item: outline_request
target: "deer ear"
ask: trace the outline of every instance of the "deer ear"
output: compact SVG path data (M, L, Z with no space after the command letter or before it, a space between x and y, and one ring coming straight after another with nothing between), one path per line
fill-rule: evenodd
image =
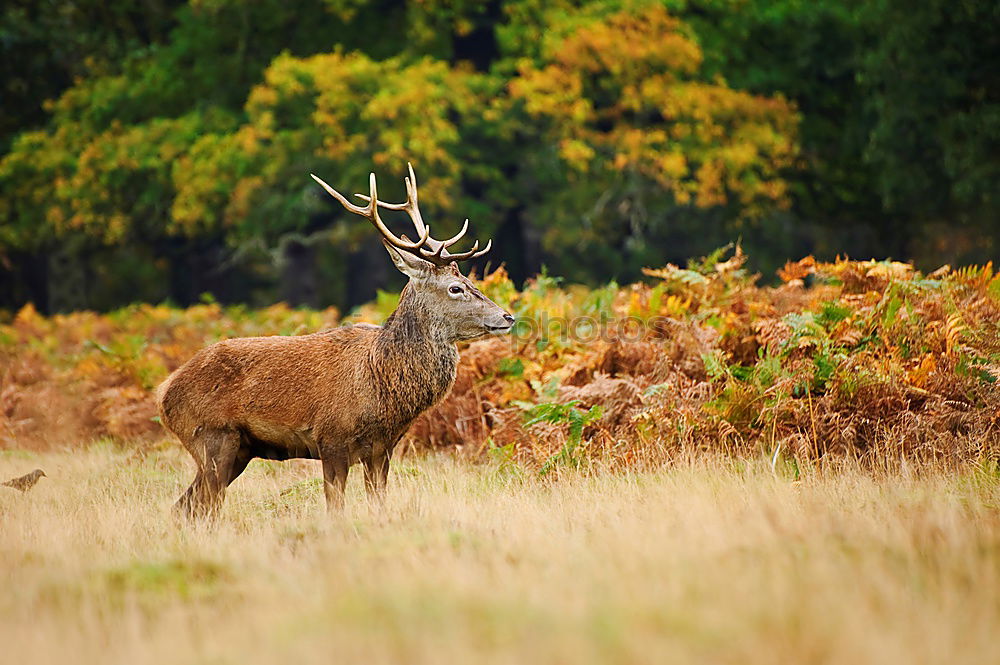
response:
M383 243L393 262L398 270L412 279L424 279L433 271L433 264L408 252L401 251L383 240Z

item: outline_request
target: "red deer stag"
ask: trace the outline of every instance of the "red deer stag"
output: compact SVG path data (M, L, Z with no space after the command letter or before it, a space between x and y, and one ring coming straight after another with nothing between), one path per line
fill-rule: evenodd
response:
M354 205L315 175L311 176L350 212L368 218L377 229L395 266L409 278L398 306L383 326L356 325L300 336L273 336L224 340L203 349L170 376L157 391L162 423L180 439L197 464L197 476L174 508L186 517L213 514L222 503L226 489L255 457L274 459L305 458L322 460L326 502L329 509L340 508L349 467L360 460L364 465L368 494L377 496L384 490L392 451L413 420L448 393L454 382L459 356L455 342L509 331L515 319L485 296L458 269L455 262L480 256L489 250L491 242L480 251L478 241L465 253L452 253L448 250L466 234L468 219L459 233L446 241L433 239L419 212L415 177L411 166L406 181L407 202L394 204L378 201L375 174L370 174L370 196L358 195L367 205ZM378 208L407 212L418 234L416 241L394 235L379 217Z

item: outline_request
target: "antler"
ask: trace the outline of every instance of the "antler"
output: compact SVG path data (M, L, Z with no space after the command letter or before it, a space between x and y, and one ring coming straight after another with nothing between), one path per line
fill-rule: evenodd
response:
M365 198L370 202L364 207L352 204L342 195L314 174L310 174L312 178L337 200L350 212L368 218L375 226L386 241L390 244L399 249L416 253L418 249L429 239L429 227L424 226L418 240L414 242L399 238L392 233L384 224L378 214L377 206L371 202L377 201L377 189L375 173L370 173L370 197L357 196Z
M370 195L354 194L368 204L363 207L354 205L316 176L311 176L349 211L369 218L376 226L388 242L397 248L405 250L439 266L443 266L462 260L476 258L488 252L493 244L491 239L480 251L478 239L469 251L453 254L446 250L463 238L468 229L469 220L466 219L460 232L448 240L438 240L430 237L429 226L424 223L418 207L417 183L412 165L408 163L408 176L404 180L408 199L403 203L390 203L378 200L374 172L370 176ZM401 239L393 235L380 220L377 211L378 206L390 210L405 211L411 219L419 238L418 242L410 242L404 234Z

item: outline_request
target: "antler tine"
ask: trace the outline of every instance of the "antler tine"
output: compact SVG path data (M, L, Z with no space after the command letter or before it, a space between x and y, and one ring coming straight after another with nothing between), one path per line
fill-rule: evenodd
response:
M415 226L425 226L419 210L418 201L418 188L415 173L412 167L412 163L407 162L408 172L408 177L404 179L407 191L408 201L411 203L413 211L413 222Z
M473 254L470 258L477 258L482 256L489 252L492 246L492 239L489 239L485 247L481 250Z
M466 252L454 254L450 253L442 253L442 258L446 258L449 262L453 262L471 258L479 249L479 242L477 239L471 248Z
M387 228L378 215L378 206L373 202L378 202L376 177L374 173L370 173L369 183L370 187L370 196L356 195L368 201L367 205L363 207L352 204L342 195L314 174L309 175L333 197L337 200L350 212L368 218L378 230L384 239L396 248L413 252L417 251L429 239L429 227L425 226L417 241L413 242L398 238Z
M457 242L464 236L467 231L469 223L468 217L466 218L461 229L458 234L447 240L441 242L443 248L447 248L453 245Z
M401 203L390 203L382 200L378 201L378 206L384 209L398 211L406 211L409 205L409 201ZM353 195L367 202L371 200L371 196L361 193L356 193Z
M367 206L363 207L352 204L343 196L324 181L314 174L309 175L329 194L337 200L351 213L367 216Z

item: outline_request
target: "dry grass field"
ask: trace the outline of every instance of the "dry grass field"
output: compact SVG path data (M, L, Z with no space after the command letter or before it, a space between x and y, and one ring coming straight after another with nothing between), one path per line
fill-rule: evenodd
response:
M766 462L714 457L675 462L658 470L546 476L493 462L472 464L449 455L407 456L394 466L385 505L370 505L352 476L344 515L325 515L316 462L254 463L232 488L222 515L214 525L177 525L168 509L192 475L191 463L172 443L140 453L107 445L44 453L0 452L0 479L41 467L49 474L27 495L0 487L0 659L5 663L526 663L782 663L1000 663L1000 485L996 469L971 464L960 471L902 469L883 474L844 467L805 469L798 483Z

